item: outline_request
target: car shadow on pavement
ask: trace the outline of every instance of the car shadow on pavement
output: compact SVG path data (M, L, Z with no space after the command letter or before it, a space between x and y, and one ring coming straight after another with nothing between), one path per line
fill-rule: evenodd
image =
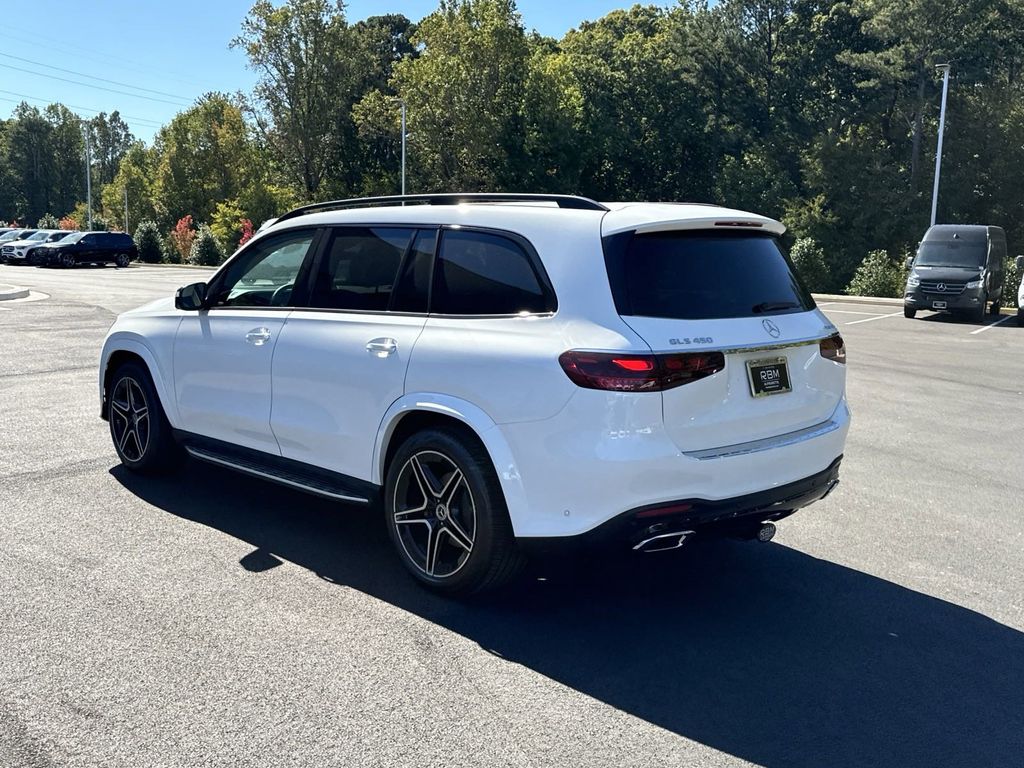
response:
M464 603L440 598L417 587L394 556L378 511L334 505L214 468L190 463L179 478L138 477L116 466L110 473L131 492L163 510L246 541L256 549L239 564L258 577L279 558L309 569L328 581L357 589L471 639L486 650L671 732L763 766L1018 766L1024 753L1024 634L970 610L778 544L721 543L665 555L595 561L561 561L557 568L537 566L522 583L496 596Z

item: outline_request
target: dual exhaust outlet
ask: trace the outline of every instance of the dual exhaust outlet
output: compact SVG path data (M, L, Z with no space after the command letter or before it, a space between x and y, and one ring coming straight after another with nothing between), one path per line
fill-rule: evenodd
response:
M643 539L633 547L634 551L647 553L673 550L682 547L686 540L695 534L694 530L680 530L663 533L656 533L657 526L652 526L648 529L647 534L655 534ZM755 539L763 543L767 543L773 539L777 529L772 522L764 522L757 528L752 530L750 535L741 536L742 538Z

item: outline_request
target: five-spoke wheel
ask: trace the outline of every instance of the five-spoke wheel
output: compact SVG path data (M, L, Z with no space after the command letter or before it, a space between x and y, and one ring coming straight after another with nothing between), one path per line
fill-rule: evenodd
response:
M140 362L126 362L115 370L108 381L107 415L112 439L119 458L125 467L136 472L165 472L177 468L183 457L183 451L175 441L149 373Z
M124 376L117 381L111 396L109 413L111 433L120 456L130 462L138 462L142 460L149 445L150 431L149 406L144 393L139 383L129 376Z
M450 594L465 594L493 588L513 577L522 562L515 540L501 488L487 452L472 432L455 428L431 428L415 433L405 440L392 457L386 479L384 504L389 533L405 566L421 583Z

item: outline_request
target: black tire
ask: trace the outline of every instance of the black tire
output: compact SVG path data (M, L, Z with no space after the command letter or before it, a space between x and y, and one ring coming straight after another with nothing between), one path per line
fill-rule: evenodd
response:
M62 254L59 258L59 263L61 267L66 268L71 268L76 266L76 260L73 254L68 253L66 254Z
M1017 314L1018 326L1020 327L1024 327L1024 307L1020 307L1022 308L1018 308Z
M130 263L130 258L128 254L121 253L116 255L114 263L116 268L127 268Z
M916 317L917 309L909 307L905 305L903 310L905 318L912 319Z
M974 321L979 323L983 323L985 319L985 315L988 308L988 300L986 295L982 300L979 306L969 312L969 318Z
M121 463L132 472L153 474L173 471L179 467L184 456L184 451L175 440L151 378L144 366L130 361L120 366L111 377L108 393L108 419L112 441ZM140 395L143 403L139 404Z
M998 316L1000 313L1001 306L999 301L992 301L989 308L989 313L994 316Z
M476 436L460 429L430 428L412 435L398 448L389 465L384 487L384 515L389 535L404 566L424 586L446 595L471 595L495 589L515 577L524 561L517 547L503 494L490 457ZM424 480L430 487L426 493L421 491Z

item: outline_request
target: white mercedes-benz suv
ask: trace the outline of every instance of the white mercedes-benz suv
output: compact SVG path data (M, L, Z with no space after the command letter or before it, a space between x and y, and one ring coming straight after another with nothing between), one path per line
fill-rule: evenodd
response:
M511 578L527 553L574 541L646 552L676 548L690 537L721 536L768 540L778 520L827 495L836 484L850 417L845 398L844 341L807 292L777 242L785 227L763 216L699 204L601 203L571 195L447 194L352 200L304 206L263 229L208 281L118 317L104 342L99 371L101 407L122 464L136 472L168 470L185 455L351 504L380 504L400 560L421 583L452 594L485 590Z

